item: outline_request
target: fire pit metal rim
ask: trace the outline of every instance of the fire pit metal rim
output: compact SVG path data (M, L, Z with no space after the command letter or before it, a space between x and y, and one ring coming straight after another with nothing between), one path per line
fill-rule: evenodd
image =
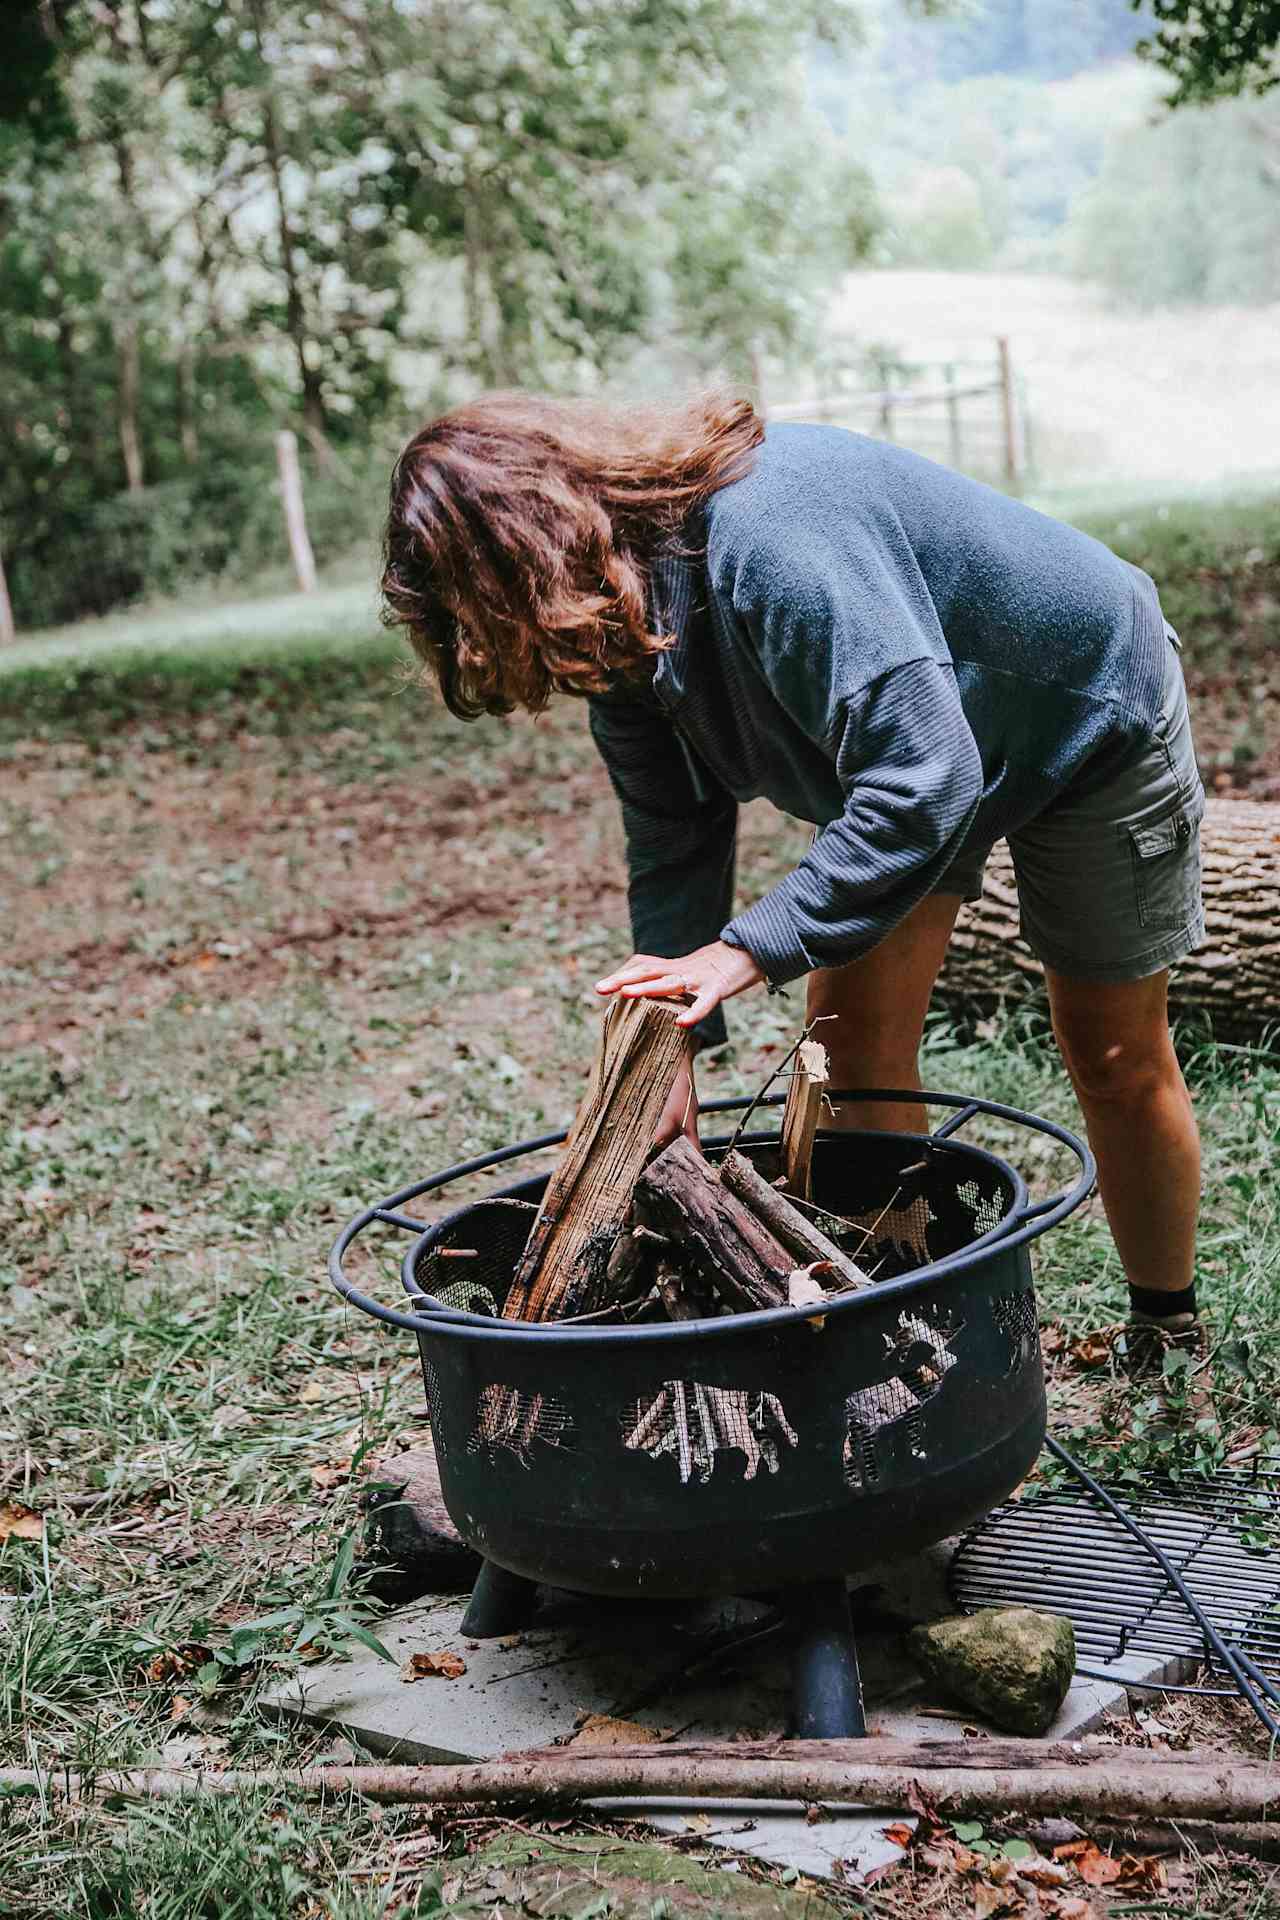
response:
M346 1301L389 1325L421 1335L499 1342L544 1338L578 1346L619 1340L653 1342L733 1337L747 1330L780 1328L813 1318L813 1307L784 1307L702 1321L620 1327L595 1327L494 1320L486 1316L438 1309L415 1313L388 1306L361 1292L345 1274L342 1258L356 1237L376 1220L418 1235L418 1246L439 1228L406 1216L399 1211L407 1202L473 1174L560 1143L567 1137L559 1131L473 1158L400 1190L349 1219L330 1249L328 1268L331 1283ZM939 1278L958 1275L983 1264L997 1244L1003 1252L1022 1246L1071 1215L1093 1191L1096 1168L1087 1144L1057 1123L1012 1107L975 1097L915 1089L836 1090L831 1099L890 1100L947 1106L951 1117L932 1133L910 1137L925 1143L942 1143L978 1113L1001 1119L1046 1136L1066 1147L1080 1163L1079 1177L1068 1190L1032 1203L1020 1174L1010 1167L1021 1197L1005 1220L972 1244L875 1288L875 1299L905 1299L932 1286ZM752 1102L748 1097L708 1102L705 1113L739 1111L752 1105L781 1105L783 1094ZM828 1317L851 1309L867 1296L852 1292L825 1308Z

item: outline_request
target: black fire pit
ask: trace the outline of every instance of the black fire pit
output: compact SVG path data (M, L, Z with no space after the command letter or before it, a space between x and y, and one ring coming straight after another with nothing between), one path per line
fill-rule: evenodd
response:
M869 1230L859 1261L878 1281L873 1290L844 1295L815 1322L812 1308L788 1308L681 1323L522 1323L497 1317L547 1176L523 1180L428 1225L402 1211L412 1201L461 1177L558 1143L555 1135L490 1154L410 1187L348 1222L330 1254L331 1279L352 1304L417 1336L444 1499L460 1535L486 1558L463 1629L479 1638L527 1623L538 1583L600 1596L672 1598L785 1591L801 1633L794 1667L795 1732L817 1738L864 1730L844 1576L904 1556L968 1525L1002 1501L1030 1470L1045 1438L1045 1399L1029 1244L1087 1198L1095 1171L1087 1148L1065 1129L1017 1110L949 1094L883 1093L953 1109L932 1134L820 1131L813 1154L814 1201ZM1009 1163L954 1136L976 1114L992 1115L1062 1143L1080 1160L1080 1177L1070 1191L1032 1204L1021 1176ZM414 1235L401 1269L409 1307L392 1309L358 1292L342 1268L346 1249L375 1220ZM777 1136L748 1135L739 1145L770 1174Z

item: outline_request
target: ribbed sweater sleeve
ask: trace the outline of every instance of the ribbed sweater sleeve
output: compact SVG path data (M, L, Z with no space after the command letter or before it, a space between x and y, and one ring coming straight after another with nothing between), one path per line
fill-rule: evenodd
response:
M624 696L604 695L589 700L590 729L620 803L627 849L629 910L635 951L662 957L677 957L715 940L733 905L737 805L705 767L695 761L668 717ZM721 1045L728 1035L723 1014L718 1010L694 1030L700 1046Z
M722 928L720 938L753 954L770 980L780 985L816 968L842 965L870 950L926 895L954 857L976 812L983 789L982 760L965 718L951 665L921 657L889 670L857 695L839 702L833 744L836 771L846 799L842 813L819 830L808 854L776 887Z

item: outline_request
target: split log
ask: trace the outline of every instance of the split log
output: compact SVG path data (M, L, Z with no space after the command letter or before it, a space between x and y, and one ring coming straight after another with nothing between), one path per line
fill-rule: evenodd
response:
M592 1282L590 1248L601 1249L601 1269L612 1240L629 1211L634 1183L652 1148L655 1129L689 1044L686 1031L675 1024L679 1004L639 998L613 1000L606 1013L591 1079L516 1270L502 1316L535 1321L563 1318L603 1303L587 1297Z
M642 1223L669 1235L725 1303L742 1312L787 1304L787 1277L797 1264L779 1240L724 1183L686 1136L680 1136L642 1172L635 1186L635 1211Z
M826 1047L814 1040L803 1040L798 1047L784 1107L781 1131L781 1152L784 1192L804 1200L811 1198L811 1165L813 1145L829 1078Z
M720 1177L729 1190L745 1203L793 1257L792 1265L822 1262L830 1265L836 1291L864 1288L874 1284L855 1262L793 1206L779 1190L771 1186L742 1154L732 1149L720 1163Z
M1176 1015L1207 1017L1216 1035L1225 1039L1256 1040L1267 1026L1280 1021L1280 804L1214 799L1207 803L1201 834L1208 945L1176 965L1170 983L1170 1007ZM1042 969L1018 935L1018 909L1012 864L1006 845L999 844L988 866L983 899L962 910L938 984L938 999L956 1008L988 1012L1022 986L1041 982Z
M236 1770L196 1774L165 1767L83 1775L12 1768L0 1770L0 1789L35 1789L56 1799L108 1794L134 1798L245 1793L250 1790L362 1796L388 1804L564 1804L589 1797L670 1796L828 1801L882 1808L909 1807L922 1790L945 1815L1001 1812L1105 1820L1262 1822L1280 1801L1280 1768L1220 1752L1171 1753L1002 1741L903 1742L873 1738L863 1740L538 1750L468 1765L318 1767L291 1772Z

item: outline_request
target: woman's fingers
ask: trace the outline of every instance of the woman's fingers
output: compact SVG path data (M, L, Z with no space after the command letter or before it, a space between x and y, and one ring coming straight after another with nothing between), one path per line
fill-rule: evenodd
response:
M617 990L620 997L666 997L679 995L691 991L690 983L682 978L668 976L623 984Z
M625 984L646 980L666 974L672 965L670 959L641 955L637 955L614 972L595 984L597 993L608 993L617 990Z
M711 1013L719 1004L724 995L723 984L718 980L702 987L696 993L691 1005L676 1016L676 1025L683 1027L692 1027Z

